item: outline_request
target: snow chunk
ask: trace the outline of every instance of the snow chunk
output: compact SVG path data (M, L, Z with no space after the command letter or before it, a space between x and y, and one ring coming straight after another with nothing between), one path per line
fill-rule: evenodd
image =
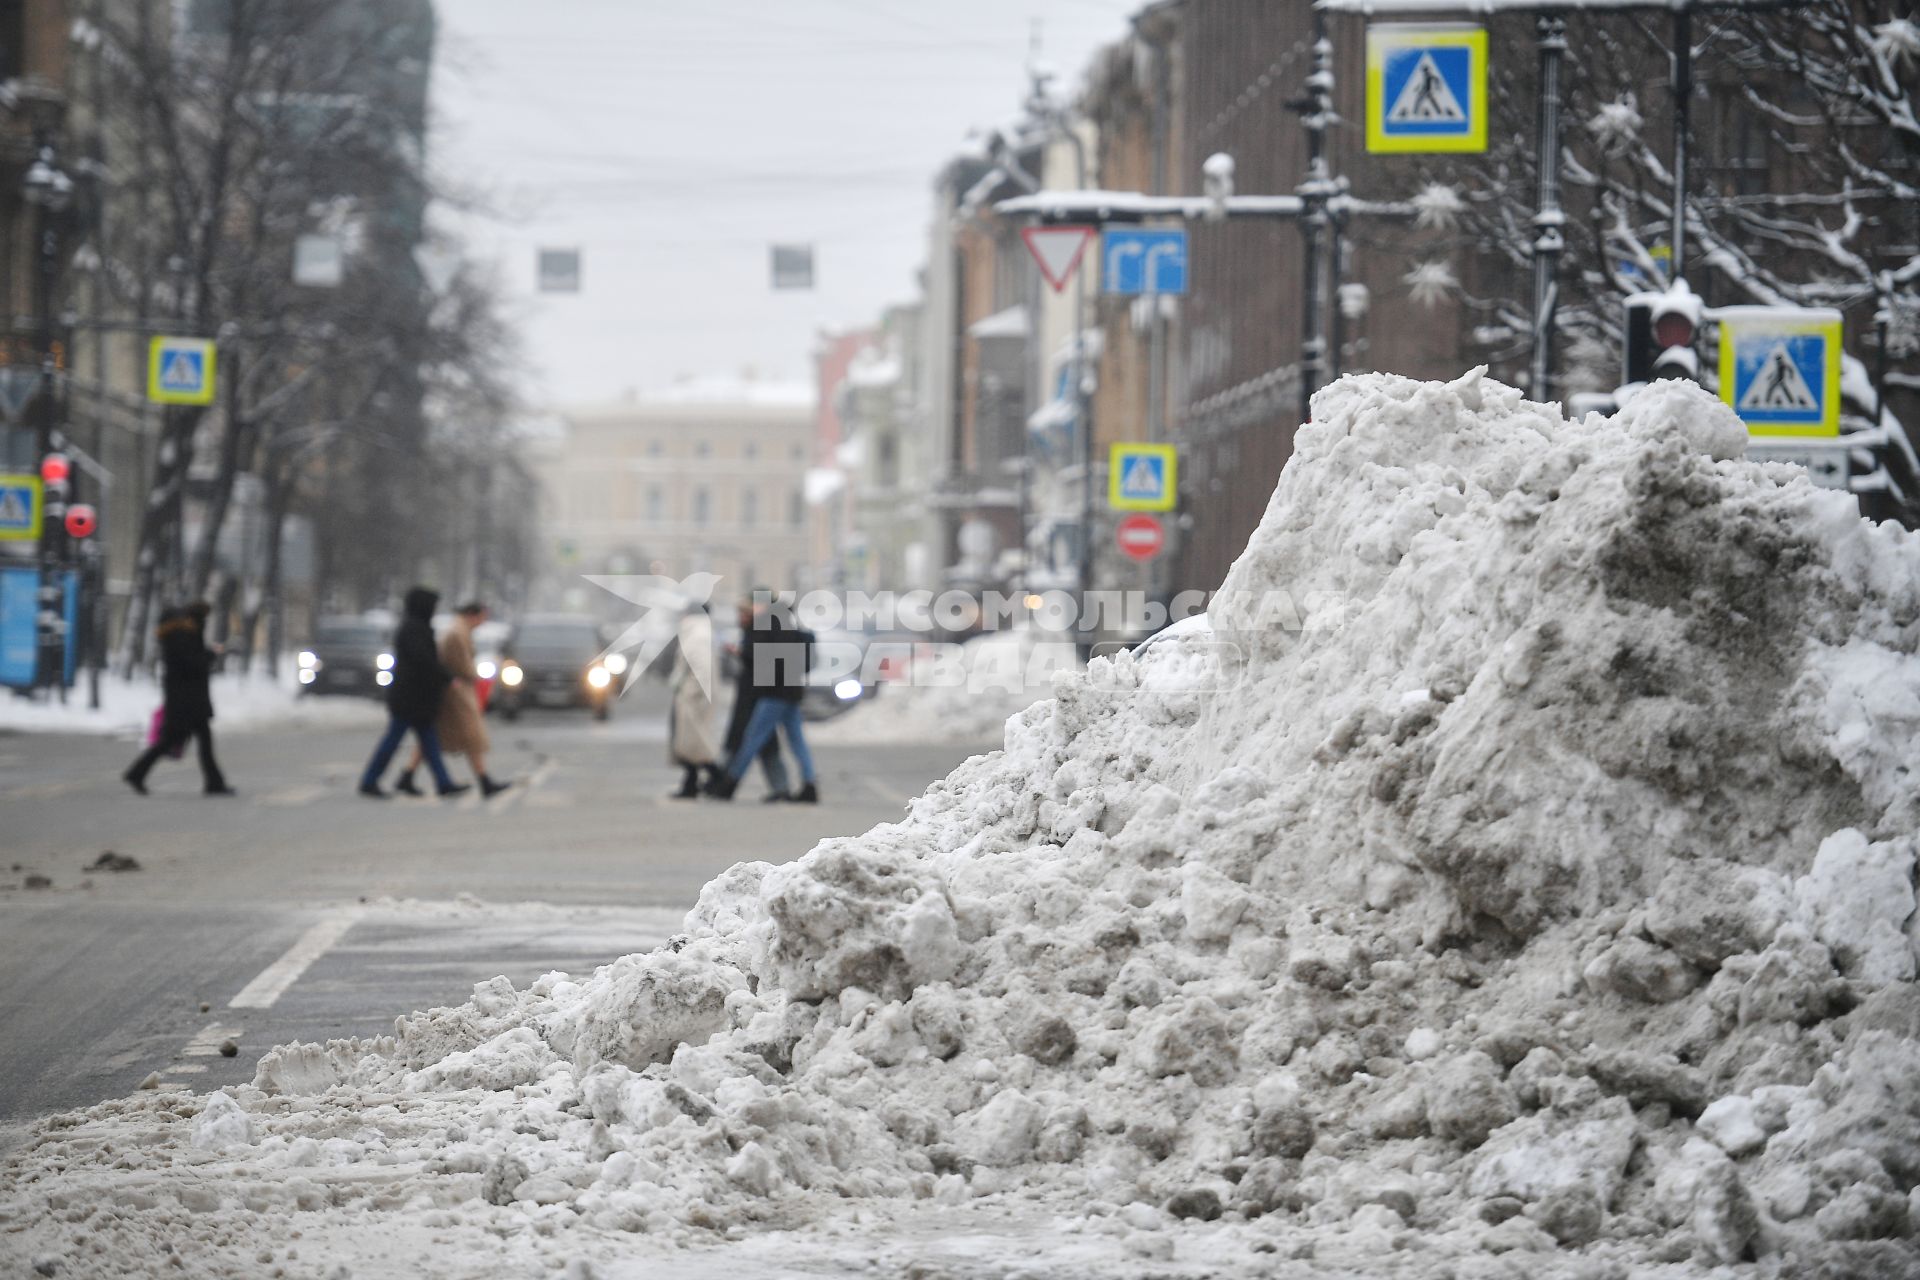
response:
M233 1146L252 1146L256 1140L251 1119L246 1111L224 1091L217 1091L209 1095L200 1113L196 1116L192 1126L191 1145L197 1149L218 1151Z

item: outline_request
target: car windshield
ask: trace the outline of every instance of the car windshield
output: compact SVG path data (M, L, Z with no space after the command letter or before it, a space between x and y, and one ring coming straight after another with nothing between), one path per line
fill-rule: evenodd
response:
M389 629L377 623L354 620L341 622L322 622L316 627L315 643L330 647L360 649L370 649L385 645Z
M569 658L587 659L598 653L601 647L597 630L589 624L531 624L517 631L509 648L516 657Z

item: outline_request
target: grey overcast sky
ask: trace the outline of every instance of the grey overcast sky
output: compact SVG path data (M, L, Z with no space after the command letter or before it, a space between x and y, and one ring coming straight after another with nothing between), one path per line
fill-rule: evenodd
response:
M754 374L765 380L805 379L816 332L869 324L886 303L911 298L924 251L934 173L979 129L1012 118L1025 91L1025 70L1037 20L1041 58L1074 86L1097 47L1121 36L1141 0L437 0L442 45L435 75L435 163L443 178L480 195L494 214L454 223L476 251L494 263L525 341L528 398L538 405L576 402L663 387L680 378ZM579 247L584 257L580 295L536 295L532 288L537 247ZM815 290L774 293L769 282L770 244L809 241L817 247Z

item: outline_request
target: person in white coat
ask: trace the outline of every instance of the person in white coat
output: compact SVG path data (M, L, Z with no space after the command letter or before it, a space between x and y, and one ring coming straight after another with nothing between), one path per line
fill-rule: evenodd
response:
M682 785L673 798L691 799L700 794L703 772L709 782L717 772L720 743L715 721L713 694L716 671L712 622L705 604L690 605L678 623L675 654L670 677L671 698L669 748L671 760L683 770Z

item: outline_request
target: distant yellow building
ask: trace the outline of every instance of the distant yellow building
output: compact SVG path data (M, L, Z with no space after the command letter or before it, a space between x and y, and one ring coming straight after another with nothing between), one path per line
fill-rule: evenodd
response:
M541 488L540 535L549 570L534 595L543 607L590 608L599 604L582 574L651 574L680 578L701 570L722 576L715 598L725 602L757 584L787 590L810 582L805 484L817 404L811 385L702 380L629 400L564 409L532 459Z

